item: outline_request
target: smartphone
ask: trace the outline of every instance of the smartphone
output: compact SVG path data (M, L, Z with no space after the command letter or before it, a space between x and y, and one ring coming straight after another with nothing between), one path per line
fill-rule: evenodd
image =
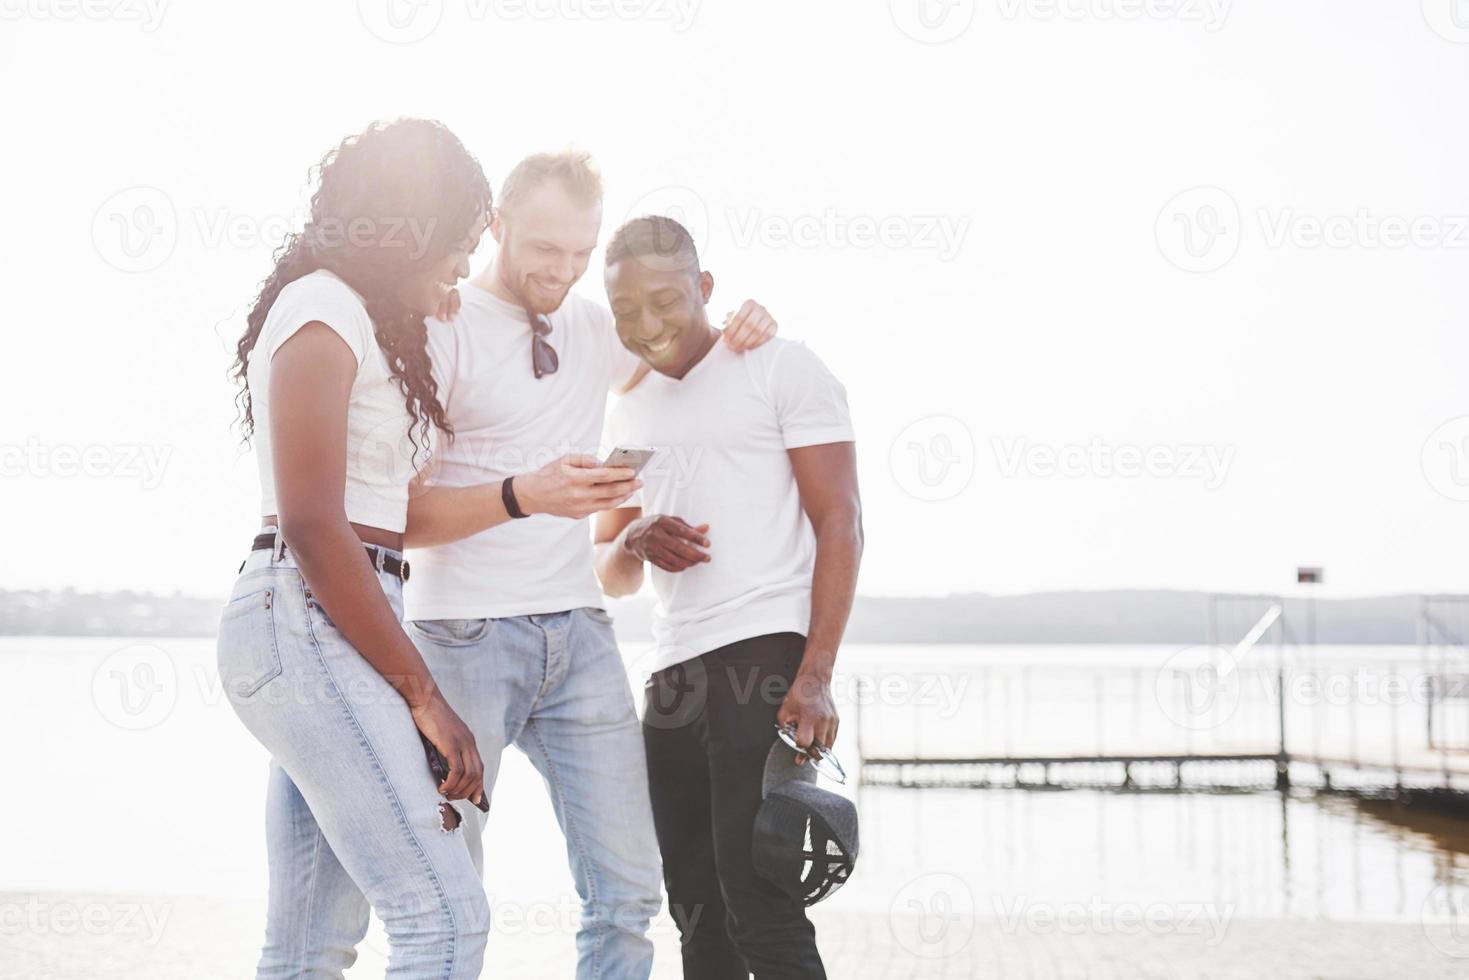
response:
M603 464L604 467L624 467L631 468L636 476L642 470L655 454L655 450L647 448L625 447L618 447L613 450Z
M446 759L427 737L420 732L421 741L425 751L430 771L435 781L435 787L442 785L448 777L450 767ZM485 793L482 792L479 800L472 804L485 813L489 813L489 806Z

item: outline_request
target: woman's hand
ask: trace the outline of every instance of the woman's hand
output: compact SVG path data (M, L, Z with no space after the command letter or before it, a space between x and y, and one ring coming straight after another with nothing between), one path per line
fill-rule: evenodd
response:
M440 793L450 800L465 799L475 802L483 795L484 766L473 735L468 727L443 698L441 694L435 693L422 705L410 708L413 719L420 732L442 753L450 768L448 777L438 788Z

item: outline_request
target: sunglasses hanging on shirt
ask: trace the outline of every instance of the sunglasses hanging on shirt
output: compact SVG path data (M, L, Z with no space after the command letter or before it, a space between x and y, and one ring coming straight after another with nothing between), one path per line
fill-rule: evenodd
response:
M533 334L532 341L532 365L535 378L538 380L549 374L553 374L559 369L559 358L555 350L546 339L553 329L548 316L526 310Z

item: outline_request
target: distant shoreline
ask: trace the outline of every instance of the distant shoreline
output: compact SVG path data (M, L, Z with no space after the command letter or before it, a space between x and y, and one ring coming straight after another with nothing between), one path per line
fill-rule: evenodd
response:
M997 645L1081 644L1201 644L1210 642L1211 609L1218 642L1232 644L1246 633L1270 602L1254 596L1211 600L1211 593L1157 590L1055 592L1008 596L976 594L931 598L859 596L846 634L848 642ZM0 591L0 636L213 637L223 599L128 592L87 593L70 590ZM1339 645L1417 646L1422 635L1439 644L1469 646L1469 597L1435 609L1432 621L1423 619L1424 598L1414 595L1315 600L1313 608L1302 599L1284 599L1282 624L1287 642ZM649 638L652 598L610 601L621 640L636 641Z

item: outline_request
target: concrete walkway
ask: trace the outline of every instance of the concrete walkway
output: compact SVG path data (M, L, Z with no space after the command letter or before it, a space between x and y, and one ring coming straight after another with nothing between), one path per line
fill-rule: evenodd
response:
M1001 921L950 916L929 919L817 908L815 916L832 980L917 980L921 978L1003 978L1009 980L1463 980L1469 976L1469 931L1415 923L1369 923L1233 921L1219 938L1206 932L1149 934L1139 929L1007 928ZM0 978L22 980L251 980L264 909L256 903L203 899L0 893ZM493 934L484 976L573 980L574 940L565 928L537 929L529 926ZM665 922L653 931L658 950L654 978L670 980L680 977L676 938ZM380 978L385 960L381 936L370 936L349 979Z

